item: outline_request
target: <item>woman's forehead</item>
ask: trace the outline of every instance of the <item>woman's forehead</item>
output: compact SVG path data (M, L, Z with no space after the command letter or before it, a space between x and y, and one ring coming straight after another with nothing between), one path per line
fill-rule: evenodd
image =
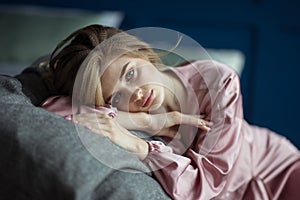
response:
M101 77L101 81L103 96L105 100L114 92L116 86L120 80L121 72L122 74L122 69L126 63L126 60L128 63L129 59L130 58L121 57L119 58L114 60L111 64L107 66L103 73Z
M123 56L113 60L109 65L108 64L104 70L102 79L103 78L105 77L116 78L120 77L120 75L125 64L126 65L130 60L130 58Z

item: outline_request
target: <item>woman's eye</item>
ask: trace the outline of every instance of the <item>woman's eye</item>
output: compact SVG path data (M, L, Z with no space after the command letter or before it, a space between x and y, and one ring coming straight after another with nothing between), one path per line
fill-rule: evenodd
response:
M126 81L130 81L134 76L134 72L135 74L134 69L131 69L126 73L125 78Z
M112 106L116 107L119 103L120 101L121 95L122 94L118 92L118 93L115 94L112 100Z

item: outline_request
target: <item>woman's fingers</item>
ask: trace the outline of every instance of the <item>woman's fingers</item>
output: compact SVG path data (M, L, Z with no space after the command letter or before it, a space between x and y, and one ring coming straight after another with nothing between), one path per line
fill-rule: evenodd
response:
M181 117L182 122L181 122L182 124L191 125L199 128L206 131L210 130L210 128L212 125L212 123L203 119L204 116L202 115L190 115L182 114L182 119Z
M211 123L207 121L202 119L198 119L198 128L199 128L205 131L209 131L211 129L210 126L211 128Z

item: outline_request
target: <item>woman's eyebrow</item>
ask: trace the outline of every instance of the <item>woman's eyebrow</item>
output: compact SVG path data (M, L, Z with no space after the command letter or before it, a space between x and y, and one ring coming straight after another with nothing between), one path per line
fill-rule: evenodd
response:
M128 62L123 66L119 79L121 80L121 79L126 71L127 68L129 63L130 63L130 61Z
M125 73L128 66L130 62L131 61L127 62L123 67L119 78L121 81L121 79ZM112 93L108 98L107 97L106 103L109 103L110 102L113 95Z

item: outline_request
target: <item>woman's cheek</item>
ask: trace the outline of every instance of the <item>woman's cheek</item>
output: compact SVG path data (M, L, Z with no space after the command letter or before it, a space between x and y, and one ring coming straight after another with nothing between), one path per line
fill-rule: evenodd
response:
M131 112L137 112L141 111L137 105L133 103L131 103L130 102L128 111Z

